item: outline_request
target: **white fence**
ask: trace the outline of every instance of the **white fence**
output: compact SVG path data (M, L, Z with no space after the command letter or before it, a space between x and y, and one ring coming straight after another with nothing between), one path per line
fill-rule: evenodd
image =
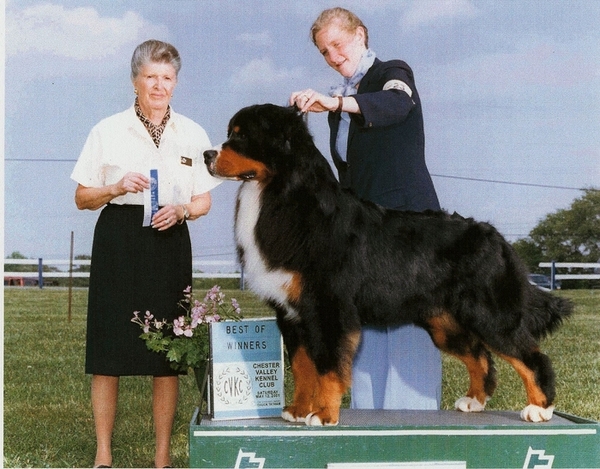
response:
M558 280L600 280L600 263L586 263L564 262L543 262L538 264L540 268L551 268L550 275L552 288L554 291L555 281ZM594 269L594 273L585 273L573 274L575 273L558 274L556 269Z
M37 271L23 272L4 272L4 277L35 279L41 280L49 278L85 278L89 277L89 272L69 272L71 264L70 260L42 259L4 259L4 265L37 265ZM193 272L193 278L236 278L241 279L243 276L240 265L236 261L218 260L206 260L202 261L192 261L192 269L199 271ZM80 260L74 259L72 262L73 269L79 266L89 266L92 260ZM229 272L200 272L199 270L214 267L229 268ZM66 266L66 271L43 271L44 266L53 266L51 267Z
M539 263L539 267L551 269L551 276L554 272L554 279L559 280L585 279L594 280L600 280L600 263L585 263L553 262L546 262L542 263ZM594 269L594 273L570 274L557 274L555 270L560 268L577 269Z
M89 278L89 272L69 272L71 267L91 265L91 260L76 260L71 261L62 259L39 259L4 259L4 265L38 265L37 271L23 272L16 272L4 271L4 278L38 279L38 283L42 287L44 279L53 278ZM600 263L541 262L539 267L552 269L550 275L553 285L555 280L574 280L578 279L595 280L600 280ZM240 279L242 286L244 281L243 271L238 262L225 260L206 260L202 261L193 261L192 265L193 271L193 278L235 278ZM594 273L569 273L561 274L557 273L557 269L594 269ZM43 271L44 266L67 266L67 271ZM200 270L208 268L229 268L229 272L201 272Z

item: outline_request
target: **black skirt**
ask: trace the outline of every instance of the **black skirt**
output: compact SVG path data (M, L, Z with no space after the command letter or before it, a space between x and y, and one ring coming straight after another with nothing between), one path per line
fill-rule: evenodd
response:
M187 224L176 225L161 233L150 227L142 227L143 207L128 205L122 206L109 204L102 210L95 228L92 252L88 306L86 358L85 373L114 376L135 375L170 376L179 374L170 367L163 354L149 351L140 336L142 331L139 325L131 322L134 311L140 311L142 316L148 310L157 318L171 321L183 311L176 305L183 296L183 291L192 282L191 245Z

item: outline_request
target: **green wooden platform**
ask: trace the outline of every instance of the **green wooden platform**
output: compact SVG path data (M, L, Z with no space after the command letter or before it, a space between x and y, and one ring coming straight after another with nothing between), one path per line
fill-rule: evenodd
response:
M205 468L260 468L362 468L415 468L455 469L464 468L525 468L529 469L600 468L600 423L558 413L548 423L534 424L521 421L517 412L490 411L468 414L455 411L409 411L343 410L337 427L308 427L303 424L292 424L277 418L244 420L212 421L196 410L190 425L189 437L190 467Z

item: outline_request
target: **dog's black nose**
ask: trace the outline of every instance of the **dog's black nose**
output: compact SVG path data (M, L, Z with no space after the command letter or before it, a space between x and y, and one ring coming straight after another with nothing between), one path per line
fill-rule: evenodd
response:
M218 154L219 153L215 150L207 150L203 153L204 157L205 164L209 164L213 162L216 158Z

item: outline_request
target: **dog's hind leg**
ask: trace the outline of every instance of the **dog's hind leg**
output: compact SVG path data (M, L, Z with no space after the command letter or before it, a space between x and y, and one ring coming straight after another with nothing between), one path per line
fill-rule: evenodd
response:
M497 385L495 368L491 353L480 340L463 329L449 313L443 313L428 320L423 327L428 331L435 345L441 350L460 359L467 368L470 380L470 386L465 396L457 400L455 404L456 409L465 412L479 412L483 411L487 402L493 394Z
M522 358L518 358L502 354L498 354L513 366L523 381L527 392L528 404L521 412L521 418L526 421L535 422L543 422L552 419L554 409L553 402L555 395L555 375L549 358L536 348L524 354Z
M496 372L491 354L481 343L463 354L453 354L465 364L469 373L470 385L466 395L455 402L455 409L465 412L480 412L484 410L487 402L491 397L496 387Z

